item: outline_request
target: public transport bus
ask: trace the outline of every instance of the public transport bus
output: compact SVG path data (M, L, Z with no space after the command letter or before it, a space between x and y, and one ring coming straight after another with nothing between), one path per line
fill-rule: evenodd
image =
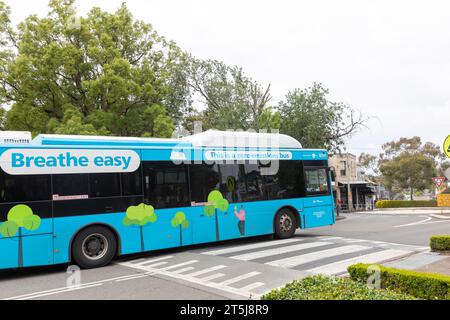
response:
M334 224L335 220L330 170L326 150L304 149L296 139L282 134L207 131L177 139L51 135L23 138L21 132L2 132L0 146L0 269L72 263L84 268L100 267L106 265L116 256L245 237L273 234L278 238L292 237L297 228L303 229Z

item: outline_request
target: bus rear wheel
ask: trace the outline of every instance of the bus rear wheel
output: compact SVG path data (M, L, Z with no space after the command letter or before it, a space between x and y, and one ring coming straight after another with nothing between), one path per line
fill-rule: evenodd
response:
M105 227L99 226L92 226L80 231L75 238L72 247L72 257L74 262L79 266L86 269L105 266L111 262L115 255L117 247L117 241L115 236L111 230Z
M283 239L289 238L293 236L295 232L296 228L296 220L293 212L289 209L285 208L286 209L281 209L277 214L275 221L275 234L276 238Z

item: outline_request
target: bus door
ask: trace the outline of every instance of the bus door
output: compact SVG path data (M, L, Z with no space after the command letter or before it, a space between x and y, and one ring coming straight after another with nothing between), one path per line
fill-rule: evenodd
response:
M331 191L331 184L329 178L329 171L327 167L305 167L304 169L306 196L303 205L304 206L303 215L303 228L309 228L334 224L334 203Z

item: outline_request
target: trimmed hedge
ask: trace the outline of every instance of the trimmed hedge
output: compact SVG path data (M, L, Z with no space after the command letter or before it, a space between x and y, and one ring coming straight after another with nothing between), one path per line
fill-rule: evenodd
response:
M416 299L412 296L402 294L387 290L372 289L361 283L353 281L348 278L340 278L319 275L315 276L310 276L303 279L292 282L280 289L273 290L261 297L262 300L409 300Z
M430 247L432 251L445 251L450 250L450 235L438 235L430 237Z
M450 300L450 276L432 273L419 272L378 266L381 271L381 287L390 290L400 293L408 294L421 299L436 300ZM366 283L370 274L367 273L367 268L371 265L367 264L356 264L348 267L348 271L352 279L361 283Z
M428 201L416 200L381 200L376 202L376 208L400 208L421 207L437 207L437 202L433 200Z

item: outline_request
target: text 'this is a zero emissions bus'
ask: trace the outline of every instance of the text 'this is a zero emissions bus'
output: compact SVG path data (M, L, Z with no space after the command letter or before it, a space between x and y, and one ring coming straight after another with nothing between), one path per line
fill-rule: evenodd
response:
M335 224L335 218L328 154L325 150L304 149L297 140L283 134L208 131L177 139L49 135L40 135L32 140L30 133L16 132L0 132L0 269L71 263L87 268L100 267L109 263L115 256L238 238L272 234L279 238L293 237L296 228L310 228Z

